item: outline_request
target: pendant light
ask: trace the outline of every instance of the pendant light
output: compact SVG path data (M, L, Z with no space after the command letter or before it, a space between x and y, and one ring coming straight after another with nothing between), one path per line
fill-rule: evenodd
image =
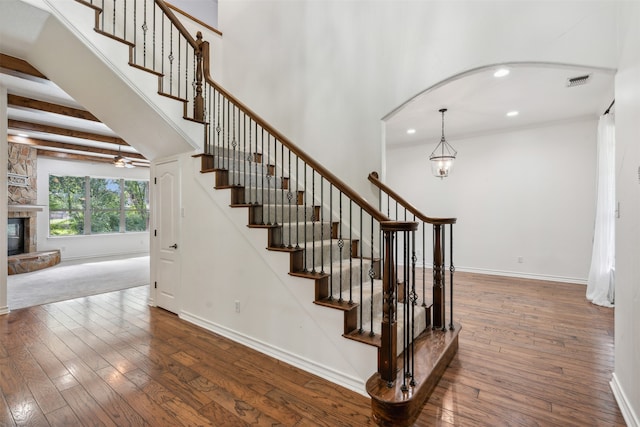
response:
M443 178L447 177L451 171L456 157L457 151L446 141L444 133L444 113L448 110L445 108L438 110L442 115L442 135L439 143L428 158L431 162L432 172L436 177Z

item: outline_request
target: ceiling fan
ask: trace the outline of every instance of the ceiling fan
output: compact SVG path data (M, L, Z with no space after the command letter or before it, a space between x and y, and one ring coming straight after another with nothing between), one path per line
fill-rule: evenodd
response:
M121 151L119 146L118 149L118 155L114 157L113 162L114 166L120 168L133 168L136 166L132 164L130 160L122 156L121 155Z

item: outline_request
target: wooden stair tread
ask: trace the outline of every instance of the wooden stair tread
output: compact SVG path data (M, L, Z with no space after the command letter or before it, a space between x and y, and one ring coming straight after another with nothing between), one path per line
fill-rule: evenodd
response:
M267 249L271 251L282 252L296 252L301 250L301 248L297 248L293 247L290 248L285 246L286 247L279 247L275 246L277 247L267 247Z
M358 307L358 303L350 303L346 300L340 301L334 298L330 299L326 298L327 299L317 300L313 302L317 305L338 309L344 311L350 311Z
M162 73L146 67L132 62L128 62L129 66L133 67L142 71L144 71L155 75L160 78L164 77L164 74Z
M240 188L244 188L243 186L235 185L217 185L213 188L218 189L227 189Z
M268 229L272 228L276 228L278 227L277 225L269 224L248 224L247 227L249 228Z
M188 103L188 100L171 94L159 91L158 90L158 94L162 96L167 97L174 100L185 103Z
M374 419L379 426L409 426L413 425L423 407L441 378L448 365L455 355L458 348L458 337L462 327L457 323L454 330L435 330L427 329L415 340L414 351L415 362L414 369L415 386L409 386L409 379L405 380L409 390L402 390L403 380L403 355L398 356L398 372L395 381L391 386L376 373L370 377L366 384L366 389L371 398L372 408Z
M343 337L366 344L379 348L381 347L381 338L380 334L375 334L371 335L370 331L363 330L362 332L356 330L347 334L343 334Z
M320 272L316 272L314 273L309 271L307 272L289 272L289 275L296 277L306 278L311 279L321 279L329 277L329 274ZM297 248L293 249L298 251L305 250L301 247Z

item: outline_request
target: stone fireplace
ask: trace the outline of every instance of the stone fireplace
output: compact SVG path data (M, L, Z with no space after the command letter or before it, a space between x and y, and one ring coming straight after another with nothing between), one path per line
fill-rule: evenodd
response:
M37 252L37 214L44 209L37 205L37 150L27 145L8 143L8 237L7 246L8 254L8 274L14 274L32 271L52 266L60 262L60 251ZM22 227L22 242L17 243L18 236L13 236ZM17 219L21 221L13 221Z

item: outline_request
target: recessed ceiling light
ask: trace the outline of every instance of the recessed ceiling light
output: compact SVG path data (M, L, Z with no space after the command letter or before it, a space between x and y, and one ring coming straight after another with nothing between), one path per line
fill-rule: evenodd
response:
M494 72L494 77L498 78L506 76L510 73L510 70L505 68L501 68Z
M505 116L512 117L516 116L520 113L517 111L511 111L505 114L507 115Z
M412 129L409 129L405 132L408 134L414 134L416 133L416 129L410 128Z

